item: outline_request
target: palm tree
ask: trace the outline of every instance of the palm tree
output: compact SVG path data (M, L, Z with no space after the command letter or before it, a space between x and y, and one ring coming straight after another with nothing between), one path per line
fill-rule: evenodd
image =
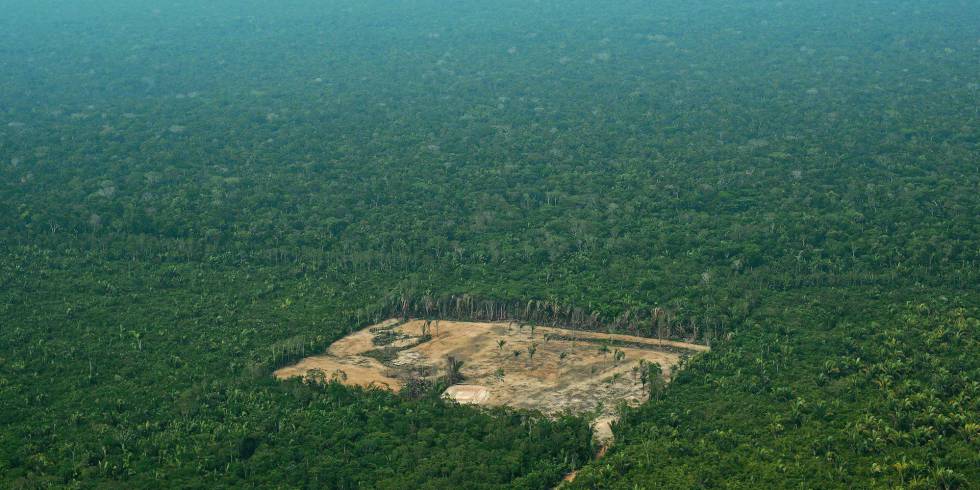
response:
M904 456L901 461L894 463L892 466L898 474L903 486L905 482L905 474L911 466L911 465Z
M665 328L669 328L669 320L665 311L662 308L658 307L652 311L651 315L653 322L653 327L656 329L659 342L662 346L665 332Z
M446 378L447 384L452 385L462 381L463 377L460 372L461 367L463 363L451 356L448 356L446 366Z
M559 379L560 379L562 371L562 366L563 362L567 357L568 356L567 352L563 351L559 354L558 378Z
M503 346L506 344L506 340L504 339L499 339L497 342L498 347L498 351L502 351Z
M537 349L536 345L537 344L532 342L529 346L528 345L527 351L529 355L529 363L533 362L533 358L535 353Z
M142 352L142 334L143 333L132 330L130 332L136 342L136 346L137 346L139 352Z

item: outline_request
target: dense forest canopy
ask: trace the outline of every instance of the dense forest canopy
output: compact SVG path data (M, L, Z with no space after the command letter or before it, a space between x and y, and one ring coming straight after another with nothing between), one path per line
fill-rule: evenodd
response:
M551 1L215 1L209 2L0 0L0 481L0 487L140 488L144 487L547 488L584 463L574 484L583 488L788 487L871 487L970 488L980 484L980 350L977 345L980 274L980 5L966 1ZM540 305L542 320L653 335L659 310L670 317L670 336L711 344L712 352L695 357L664 391L616 425L617 444L596 462L586 419L447 405L433 393L410 397L378 391L275 381L272 370L406 304L420 315L427 301L440 304L464 297L479 304Z

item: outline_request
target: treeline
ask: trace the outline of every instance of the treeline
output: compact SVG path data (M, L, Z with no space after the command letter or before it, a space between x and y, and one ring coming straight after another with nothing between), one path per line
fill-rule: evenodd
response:
M602 312L572 305L564 305L550 300L500 300L476 297L468 294L429 295L389 294L373 314L372 321L390 317L457 320L487 322L515 321L530 324L612 333L619 333L666 339L710 343L712 337L718 330L702 324L695 318L681 319L663 307L654 307L650 309L628 309L613 317L606 317ZM363 313L357 313L358 321Z

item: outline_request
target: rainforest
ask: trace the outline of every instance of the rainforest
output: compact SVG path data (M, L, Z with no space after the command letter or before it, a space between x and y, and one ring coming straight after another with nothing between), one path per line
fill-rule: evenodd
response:
M980 479L980 3L964 0L459 0L211 0L0 0L0 489L274 488L389 489L978 488Z

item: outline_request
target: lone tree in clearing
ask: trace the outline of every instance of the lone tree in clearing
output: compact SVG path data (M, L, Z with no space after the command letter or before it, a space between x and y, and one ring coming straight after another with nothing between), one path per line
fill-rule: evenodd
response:
M614 361L616 365L625 358L625 352L620 349L616 349L613 355Z
M523 351L517 350L516 349L513 351L513 355L516 361L518 359L522 352Z
M527 351L529 355L529 364L534 361L533 360L534 355L536 352L537 348L537 344L532 342L531 345L528 346Z
M559 353L559 360L557 374L558 379L561 379L563 361L567 358L568 354L567 352L563 351Z
M498 347L498 351L501 351L502 353L502 349L506 344L507 343L505 339L499 339L497 342Z
M459 372L463 363L452 356L448 356L446 366L446 381L448 385L453 385L463 380L463 375Z

